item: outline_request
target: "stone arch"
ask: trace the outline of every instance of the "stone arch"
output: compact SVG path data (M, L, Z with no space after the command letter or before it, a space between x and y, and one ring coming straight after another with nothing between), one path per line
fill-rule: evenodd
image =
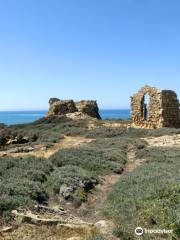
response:
M142 98L141 101L141 115L142 119L147 120L148 120L150 116L150 111L149 113L150 109L150 102L151 98L149 94L150 93L145 93Z
M159 123L161 120L161 115L160 111L161 107L161 91L158 89L153 87L147 86L145 86L139 90L136 94L131 97L132 117L133 122L137 125L141 126L142 127L156 127ZM147 95L149 99L148 104L145 100Z

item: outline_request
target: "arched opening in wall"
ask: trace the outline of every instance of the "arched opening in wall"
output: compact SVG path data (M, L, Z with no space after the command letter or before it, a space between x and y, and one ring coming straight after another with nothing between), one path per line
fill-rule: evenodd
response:
M141 102L141 116L144 120L148 120L149 116L149 111L150 97L148 93L144 95Z

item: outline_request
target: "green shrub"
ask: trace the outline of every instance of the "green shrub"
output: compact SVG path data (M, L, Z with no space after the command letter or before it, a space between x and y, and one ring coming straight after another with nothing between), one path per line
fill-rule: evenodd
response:
M76 166L72 166L66 165L66 166L56 169L48 178L48 180L46 184L48 190L51 195L58 194L62 197L67 200L71 200L72 201L77 205L81 204L81 202L86 201L88 192L93 189L98 182L98 178L81 168Z
M148 130L148 136L157 137L163 136L165 135L169 135L180 134L180 129L172 128L157 128L159 129Z
M180 225L179 211L180 201L180 187L179 183L180 169L180 162L178 161L173 164L160 162L162 163L155 162L138 167L135 171L125 176L115 185L111 194L109 195L106 206L104 211L105 215L112 219L116 225L115 232L118 237L122 237L124 239L134 239L134 229L138 226L149 228L158 228L174 229L174 235L179 237Z
M31 207L35 202L40 203L46 203L48 199L48 195L44 188L43 183L47 180L47 176L50 174L53 169L51 164L46 160L42 158L38 158L31 156L25 157L15 157L17 158L9 157L1 157L0 160L0 215L9 215L10 211L20 206L25 207Z
M43 118L39 120L32 123L24 124L13 125L6 128L2 130L0 130L0 135L3 136L7 136L11 138L18 136L26 137L29 139L29 143L34 143L34 142L43 144L56 142L63 138L64 131L68 129L73 129L73 123L71 124L73 121L64 117L58 117L60 118L54 117L51 117L47 118ZM2 145L3 147L4 138L0 138L1 147Z
M152 148L148 148L142 149L136 152L136 157L140 159L146 159L146 162L165 162L172 163L178 161L179 161L180 157L180 149L175 147L150 147Z
M125 138L111 138L113 139L108 138L104 139L105 138L99 138L84 146L78 148L66 149L62 149L50 157L50 159L55 166L59 167L67 165L71 165L78 166L89 171L95 172L98 174L106 174L112 172L119 172L124 166L127 161L127 150L130 143L138 147L147 144L141 140L133 140Z
M89 240L106 240L104 236L100 235L95 235L97 236L93 236L88 239Z
M46 160L42 158L38 158L33 156L28 156L24 157L0 157L0 179L3 178L7 178L12 177L16 178L21 177L27 178L36 181L42 181L46 174L49 174L52 170L53 168L51 164ZM38 174L39 172L40 176ZM37 175L37 180L36 178Z
M24 207L31 206L32 206L32 200L27 196L16 195L16 196L13 195L11 196L4 194L0 196L0 216L9 218L11 210L17 209L20 206Z
M82 133L87 137L94 138L107 138L120 137L139 138L152 136L156 137L160 136L169 135L179 134L180 133L180 129L170 128L151 129L132 128L134 127L132 127L128 128L123 126L124 125L117 127L106 127L101 124L98 124L100 125L96 128L92 129L86 131L86 133Z
M93 138L106 138L119 137L124 135L126 131L126 128L124 127L108 127L100 126L100 127L93 129L87 131L86 136L86 137Z
M15 209L18 207L31 207L35 202L42 203L40 204L45 203L48 199L48 195L41 184L40 184L26 180L18 179L19 180L11 179L7 180L9 181L0 182L0 215L9 214L11 210Z
M79 181L82 180L87 180L93 178L94 178L94 176L85 170L77 166L73 166L67 165L66 166L58 168L49 175L48 179L46 184L50 192L55 192L53 193L58 194L60 189L60 186L64 184L68 185L66 186L70 186L72 185L76 187L79 185Z
M11 179L11 178L7 181L2 181L0 184L0 190L1 194L3 194L11 196L22 196L26 197L27 196L31 199L41 203L45 202L48 198L47 194L43 189L42 185L39 183L22 179Z
M80 167L89 171L93 171L99 173L103 173L101 174L107 173L113 171L122 167L121 159L114 155L102 150L99 150L94 148L82 147L84 148L74 149L63 149L55 153L54 155L50 157L50 159L55 166L60 167L67 165L79 166Z

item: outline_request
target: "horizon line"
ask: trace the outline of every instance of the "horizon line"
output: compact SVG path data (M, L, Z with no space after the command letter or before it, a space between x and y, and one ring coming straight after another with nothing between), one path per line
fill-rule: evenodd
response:
M9 109L11 110L0 110L0 112L23 112L24 111L29 112L27 111L31 112L29 111L36 111L34 112L40 111L44 111L42 112L47 111L49 110L47 109L11 109L13 110ZM130 108L99 108L100 111L109 110L130 110Z

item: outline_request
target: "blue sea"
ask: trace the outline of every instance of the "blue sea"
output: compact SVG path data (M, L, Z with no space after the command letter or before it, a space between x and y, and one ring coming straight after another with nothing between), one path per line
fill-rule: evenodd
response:
M0 123L4 123L8 125L23 123L27 123L32 122L46 115L47 113L47 111L0 111ZM100 110L100 114L103 120L104 119L125 119L130 118L130 110L126 109L118 109L116 110Z

